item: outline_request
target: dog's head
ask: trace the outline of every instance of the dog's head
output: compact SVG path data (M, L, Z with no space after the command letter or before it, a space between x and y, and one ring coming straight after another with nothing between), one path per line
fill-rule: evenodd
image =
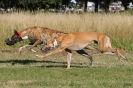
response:
M41 48L42 51L46 53L47 52L53 49L58 46L57 39L56 41L56 36L54 36L58 34L55 33L51 35L51 36L47 34L43 34L42 33L41 38L45 46Z
M20 33L15 30L14 29L14 34L9 38L5 39L5 43L8 45L13 45L20 41L22 41L22 39Z
M47 41L46 45L40 50L44 51L46 53L51 50L52 50L57 47L58 47L58 44L56 39L52 40L54 41L51 40Z

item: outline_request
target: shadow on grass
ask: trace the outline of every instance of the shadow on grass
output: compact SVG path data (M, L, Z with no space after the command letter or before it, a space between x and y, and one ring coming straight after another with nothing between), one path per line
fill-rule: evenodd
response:
M0 60L0 63L11 63L12 65L19 64L24 65L38 63L64 63L66 62L62 62L50 61L44 61L32 60L2 60L4 61Z
M68 66L65 64L57 64L53 65L48 65L36 66L38 67L42 67L43 68L44 67L49 68L53 68L57 67L62 68L66 68ZM89 68L89 66L85 65L87 66L83 65L78 64L80 65L76 64L78 65L76 65L72 63L71 66L71 67L78 68Z
M46 67L50 68L59 67L65 68L67 65L67 63L66 62L52 61L45 61L31 60L0 60L0 64L3 63L7 64L6 63L13 65L18 64L22 65L35 64L39 63L37 64L42 63L44 64L40 66L35 66L38 67ZM83 63L71 63L71 67L84 68L89 67L84 65L83 64Z

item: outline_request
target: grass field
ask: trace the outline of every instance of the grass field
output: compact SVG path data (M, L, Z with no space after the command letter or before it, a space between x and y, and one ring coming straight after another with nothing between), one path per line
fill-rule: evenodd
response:
M8 37L12 34L14 29L18 30L22 30L24 28L31 26L41 26L63 31L65 32L84 31L94 31L106 33L107 35L111 37L112 41L113 47L121 47L126 49L126 55L129 60L127 63L123 64L116 59L118 58L114 56L104 55L93 55L94 61L94 67L89 66L87 59L83 57L78 55L74 52L72 63L72 68L68 70L65 69L66 65L66 54L57 54L50 57L43 59L45 60L35 57L35 54L30 52L26 50L20 55L16 52L0 52L0 88L133 88L133 57L133 32L132 28L133 24L133 16L129 14L125 13L119 14L79 14L81 15L73 14L70 15L66 14L55 14L43 13L31 14L26 12L22 12L23 13L0 14L0 49L9 49L14 50L28 42L26 41L22 42L10 47L4 44L4 39ZM87 51L90 52L92 51Z
M124 65L118 61L116 57L114 56L110 56L106 55L98 56L94 55L94 67L89 66L88 63L89 61L85 58L76 54L74 54L72 62L72 66L71 69L67 70L65 69L66 65L65 55L60 54L46 58L43 60L35 57L33 53L28 53L28 50L21 55L20 56L16 53L0 53L1 57L0 62L0 88L132 88L133 86L133 67L132 69L133 63L133 53L129 53L127 54L129 61L129 62Z

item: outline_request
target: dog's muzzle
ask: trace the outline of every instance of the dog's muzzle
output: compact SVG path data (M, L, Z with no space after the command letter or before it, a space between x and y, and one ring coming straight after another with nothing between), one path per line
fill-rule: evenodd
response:
M14 45L14 42L10 39L12 38L7 38L5 41L6 44L9 45Z

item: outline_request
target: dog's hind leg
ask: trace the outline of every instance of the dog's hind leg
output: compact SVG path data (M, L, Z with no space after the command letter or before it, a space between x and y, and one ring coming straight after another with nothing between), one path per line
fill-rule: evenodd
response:
M118 59L123 63L125 63L126 60L127 62L127 58L122 54L124 54L124 50L120 48L112 48L108 47L110 48L104 48L104 50L103 54L116 55L117 55Z
M115 52L118 57L118 59L122 62L129 61L128 60L123 54L122 56L122 52L124 52L124 50L119 48L116 48L116 52ZM123 60L124 60L125 61L123 61Z
M91 61L90 64L92 67L93 63L93 59L91 55L86 52L82 49L83 50L77 50L76 52L81 55L86 57Z

